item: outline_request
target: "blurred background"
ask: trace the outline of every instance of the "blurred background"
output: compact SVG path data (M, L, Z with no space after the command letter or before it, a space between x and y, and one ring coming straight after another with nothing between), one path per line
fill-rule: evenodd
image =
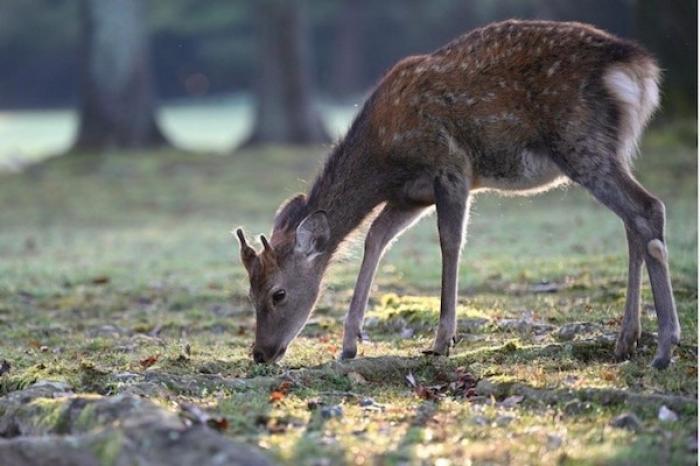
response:
M587 395L602 388L697 398L698 277L697 52L697 1L683 0L0 0L0 396L42 380L65 380L78 393L144 393L170 410L176 400L221 417L226 432L288 465L399 464L466 464L468 454L479 464L697 464L697 405L678 413L678 422L662 422L652 405L609 404L607 395ZM611 347L625 308L628 261L624 228L619 219L576 185L531 197L480 195L470 210L469 238L461 259L458 319L462 339L450 364L466 364L473 375L516 382L566 396L557 407L536 399L504 406L423 400L406 387L400 363L360 381L323 370L301 378L282 403L274 402L267 390L214 389L213 379L283 375L289 369L327 364L337 358L342 342L342 325L360 264L361 247L331 266L313 317L279 366L262 368L249 357L256 322L248 297L249 281L231 228L242 225L258 248L257 234L270 232L274 210L293 193L307 191L330 149L385 71L404 56L429 52L477 26L511 17L584 21L639 42L656 55L663 69L662 107L645 133L633 171L643 185L665 202L670 269L683 333L673 366L664 372L649 370L657 324L650 288L644 278L642 322L645 342L632 362L613 364ZM427 217L404 235L382 260L371 296L361 357L389 356L411 361L432 343L439 308L441 257L435 219ZM111 459L127 435L113 436L101 426L130 425L110 416L74 414L74 398L63 398L70 411L58 416L59 399L23 405L16 413L40 413L38 432L68 432L74 449L99 452L119 464L144 462ZM51 464L61 435L31 437L53 458L44 462L22 442L21 451L37 463ZM612 430L610 418L632 412L640 431ZM415 378L432 386L443 373L423 363ZM173 456L185 450L185 435L176 441L145 443L150 451L164 444ZM326 420L322 409L342 403L341 417ZM72 443L74 438L92 439L93 432L107 443ZM368 410L356 403L367 396L378 401ZM571 323L579 334L559 340ZM568 401L572 390L584 390L585 397Z
M340 137L369 91L391 65L406 55L428 52L474 27L510 17L584 21L640 42L656 55L665 71L662 111L655 124L681 119L695 120L697 96L697 3L692 0L430 0L260 0L3 0L0 4L0 164L13 167L68 151L131 149L170 145L187 150L229 153L242 146L268 142L300 144L319 143Z

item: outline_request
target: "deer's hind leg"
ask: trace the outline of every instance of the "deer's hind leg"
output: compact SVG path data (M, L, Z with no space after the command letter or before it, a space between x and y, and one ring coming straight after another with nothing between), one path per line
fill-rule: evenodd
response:
M635 353L638 341L641 335L641 309L640 305L642 277L641 272L642 266L644 262L644 246L635 232L626 226L625 228L628 245L628 253L629 259L627 292L624 312L621 330L616 343L615 350L615 355L618 360L628 359Z
M587 188L596 198L619 216L625 224L629 247L629 276L626 306L622 329L616 347L617 357L627 357L634 348L640 333L639 315L640 271L642 262L646 262L651 284L658 321L658 345L656 355L652 363L653 367L661 369L669 365L673 349L680 341L680 327L672 291L665 240L665 208L662 202L643 188L631 174L624 161L613 155L592 151L581 146L565 155L559 154L554 156L555 161L571 179Z

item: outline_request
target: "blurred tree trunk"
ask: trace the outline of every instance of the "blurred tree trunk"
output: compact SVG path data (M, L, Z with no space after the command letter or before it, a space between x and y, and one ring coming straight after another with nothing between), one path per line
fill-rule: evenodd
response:
M303 10L304 0L256 0L254 8L258 46L257 50L258 76L255 84L256 112L254 126L251 136L243 145L248 146L266 143L312 144L330 141L329 137L324 127L319 113L313 105L312 94L312 80L310 66L310 51L308 41L308 28Z
M89 151L111 149L133 149L166 145L165 140L155 120L155 109L146 24L146 2L142 0L81 0L80 7L81 37L81 79L80 128L73 151Z
M331 90L336 96L346 97L361 90L365 85L364 78L365 74L363 65L365 58L363 51L365 33L364 28L367 18L368 0L342 0L337 16L335 45L331 73Z

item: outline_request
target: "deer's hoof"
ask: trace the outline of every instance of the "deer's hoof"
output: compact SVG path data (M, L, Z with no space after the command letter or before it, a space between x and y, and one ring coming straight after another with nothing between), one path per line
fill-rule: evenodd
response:
M671 359L670 355L657 355L651 363L652 367L658 370L662 370L667 368L670 365Z
M434 346L433 348L425 350L422 351L422 354L429 356L449 356L450 351L450 347L451 346L447 345L442 349L438 349L438 348Z
M357 353L357 349L356 347L354 348L344 348L342 351L341 356L341 360L350 360L355 358Z
M617 361L622 361L630 359L636 352L638 341L636 334L629 336L622 333L618 338L616 342L614 353L615 357Z

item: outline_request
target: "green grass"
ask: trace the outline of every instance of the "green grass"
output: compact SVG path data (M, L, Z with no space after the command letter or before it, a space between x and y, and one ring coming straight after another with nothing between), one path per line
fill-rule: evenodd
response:
M54 158L17 174L0 174L0 359L11 361L12 371L0 377L0 392L7 393L41 379L65 379L81 392L117 393L131 386L125 373L161 375L194 382L187 386L171 383L165 393L151 395L164 406L185 400L229 419L228 435L261 447L283 464L463 464L467 458L478 464L695 464L697 454L686 447L697 430L695 403L673 424L659 423L656 406L641 407L597 400L580 413L568 413L565 399L545 402L531 397L511 407L448 397L438 402L422 400L404 381L406 373L387 366L361 383L330 371L315 371L297 381L284 400L269 402L269 391L222 388L204 382L215 373L229 380L277 376L292 368L327 367L340 353L343 313L348 308L360 253L333 266L317 311L278 367L252 365L249 353L254 328L253 313L246 298L247 282L230 229L243 224L251 233L268 233L274 210L285 197L307 188L327 149L269 148L227 156L184 153L175 151ZM697 396L697 161L695 148L681 144L673 127L653 132L645 141L637 170L642 183L666 201L671 268L683 332L682 345L671 368L661 373L650 368L654 343L644 344L633 361L614 363L608 338L618 327L625 299L626 245L621 223L576 186L531 198L508 198L485 194L475 200L461 271L459 316L462 339L449 359L425 359L414 372L423 385L441 385L461 369L480 379L505 380L553 393L558 390L619 389L628 393ZM429 346L437 320L440 264L434 216L428 217L402 237L382 263L367 318L368 342L360 346L359 358L390 356L395 361L422 361L419 351ZM642 419L643 431L633 433L608 426L611 417L631 409ZM571 343L556 338L559 326L584 320L597 326ZM343 417L327 419L307 407L310 399L343 406ZM554 326L550 333L522 331L507 322L525 315L537 324ZM645 280L643 325L646 332L656 331L649 287ZM557 293L535 294L531 287L545 280L560 285ZM381 406L376 410L363 409L357 401L370 396ZM145 369L139 361L157 354L157 363ZM405 328L414 332L410 339L399 336ZM52 423L51 410L42 419Z

